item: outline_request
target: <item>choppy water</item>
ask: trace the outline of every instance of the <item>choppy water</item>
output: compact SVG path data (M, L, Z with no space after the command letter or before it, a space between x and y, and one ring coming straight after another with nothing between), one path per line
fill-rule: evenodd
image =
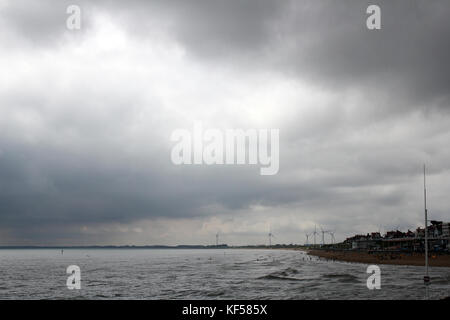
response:
M365 264L333 262L311 257L300 251L282 250L271 250L229 249L225 250L205 249L194 250L94 249L65 249L63 256L59 250L33 249L35 250L0 250L0 299L422 299L429 298L434 299L450 296L450 268L431 268L430 272L432 283L427 290L422 282L423 272L422 267L380 265L381 271L381 290L370 290L366 288L367 273ZM66 286L66 268L70 265L78 265L81 269L81 290L69 290Z

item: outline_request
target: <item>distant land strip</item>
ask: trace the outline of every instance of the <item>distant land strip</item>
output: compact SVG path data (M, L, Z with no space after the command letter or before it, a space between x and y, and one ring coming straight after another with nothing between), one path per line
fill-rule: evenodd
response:
M307 254L330 260L371 264L409 265L412 266L424 266L424 253L407 253L391 252L361 251L327 250L312 250L307 250ZM429 265L433 267L450 267L450 254L429 253Z

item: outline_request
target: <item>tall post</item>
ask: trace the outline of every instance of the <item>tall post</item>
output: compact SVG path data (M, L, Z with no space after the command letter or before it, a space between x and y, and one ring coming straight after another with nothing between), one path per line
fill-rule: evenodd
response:
M317 234L316 230L316 226L315 224L314 235L314 248L316 245L316 232Z
M427 285L430 281L428 267L428 242L427 217L427 202L426 195L427 197L426 186L426 167L424 163L424 205L425 225L425 244L424 242L425 248L425 272L424 281Z

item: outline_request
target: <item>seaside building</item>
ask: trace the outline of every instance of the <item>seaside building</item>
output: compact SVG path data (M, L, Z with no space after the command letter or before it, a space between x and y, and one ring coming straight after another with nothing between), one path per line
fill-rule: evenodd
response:
M450 238L450 223L443 223L442 228L442 235L445 237Z
M384 238L379 232L369 233L366 235L356 235L345 240L344 244L348 247L354 250L390 250L412 252L423 252L425 248L424 240L425 228L417 228L415 232L408 230L406 233L398 230L385 232ZM450 239L450 223L446 222L431 220L427 230L428 232L428 246L430 251L449 251L450 249L449 243Z

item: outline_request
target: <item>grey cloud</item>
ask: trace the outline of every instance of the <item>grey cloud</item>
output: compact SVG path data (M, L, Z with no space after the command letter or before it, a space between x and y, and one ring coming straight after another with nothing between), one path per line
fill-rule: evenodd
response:
M366 27L366 9L371 2L351 0L340 2L328 0L324 1L225 1L169 1L157 7L170 22L172 36L192 54L202 61L224 63L246 69L253 68L269 69L309 81L317 85L340 90L355 87L368 91L396 91L396 102L389 105L390 109L402 109L407 111L418 108L426 109L435 106L448 109L449 102L450 72L447 58L450 54L450 46L447 40L450 36L450 26L448 19L450 9L444 1L378 1L382 11L382 30L369 32ZM128 25L135 25L134 30L144 36L148 30L142 21L146 21L145 17L132 20L135 7L121 7L119 10L130 11ZM140 14L150 16L153 8Z
M107 82L114 74L106 74L106 85L101 87L75 73L59 78L83 84L69 90L62 90L53 79L42 75L48 86L37 87L24 78L15 88L0 91L0 216L2 228L14 230L15 238L64 239L67 231L72 239L84 236L75 229L83 224L134 223L147 219L168 218L172 219L238 215L252 210L252 206L263 206L269 211L264 218L283 212L298 214L298 219L336 226L342 233L361 230L371 225L394 223L409 226L420 220L421 201L420 170L422 161L432 162L430 174L435 177L448 176L448 150L449 53L450 24L447 20L450 8L445 1L417 2L417 9L408 1L381 1L383 30L371 32L365 29L365 10L369 1L181 1L115 1L79 2L85 16L81 39L88 36L96 14L107 13L117 18L118 23L128 34L145 42L149 32L160 33L184 49L188 58L206 67L219 65L236 70L237 74L271 72L288 80L305 82L323 92L335 94L335 99L321 112L311 106L308 114L300 108L281 124L281 165L280 174L269 179L259 176L257 167L173 167L169 161L170 147L160 141L167 141L176 119L149 83L144 89L133 89L137 83ZM12 0L0 13L3 27L10 36L19 36L16 45L32 56L34 51L64 48L66 1L42 1L38 4ZM150 134L132 135L144 115L152 129ZM445 219L449 202L442 199L433 211L435 217ZM35 129L20 117L24 114L36 119L40 129ZM436 181L435 194L445 194L446 181ZM282 225L278 231L294 232L296 227ZM176 111L188 113L182 105ZM285 112L281 104L278 112Z
M270 69L307 80L322 86L334 87L340 90L353 86L359 86L365 90L394 90L399 97L392 109L401 108L408 110L417 107L423 108L435 106L449 108L450 71L447 58L450 54L449 38L450 28L447 18L450 10L445 1L378 1L382 11L382 30L370 31L365 27L366 9L371 2L351 0L339 2L329 0L319 1L261 1L257 0L235 1L129 1L125 3L117 1L102 1L94 3L79 1L87 26L92 23L92 13L107 12L130 31L130 35L139 35L145 39L146 35L156 29L174 39L187 49L187 53L198 57L202 62L225 63L242 68L257 68ZM52 1L42 1L39 5L15 0L3 9L2 15L10 27L16 28L20 34L36 43L47 43L46 39L56 39L64 33L65 8L70 2Z

